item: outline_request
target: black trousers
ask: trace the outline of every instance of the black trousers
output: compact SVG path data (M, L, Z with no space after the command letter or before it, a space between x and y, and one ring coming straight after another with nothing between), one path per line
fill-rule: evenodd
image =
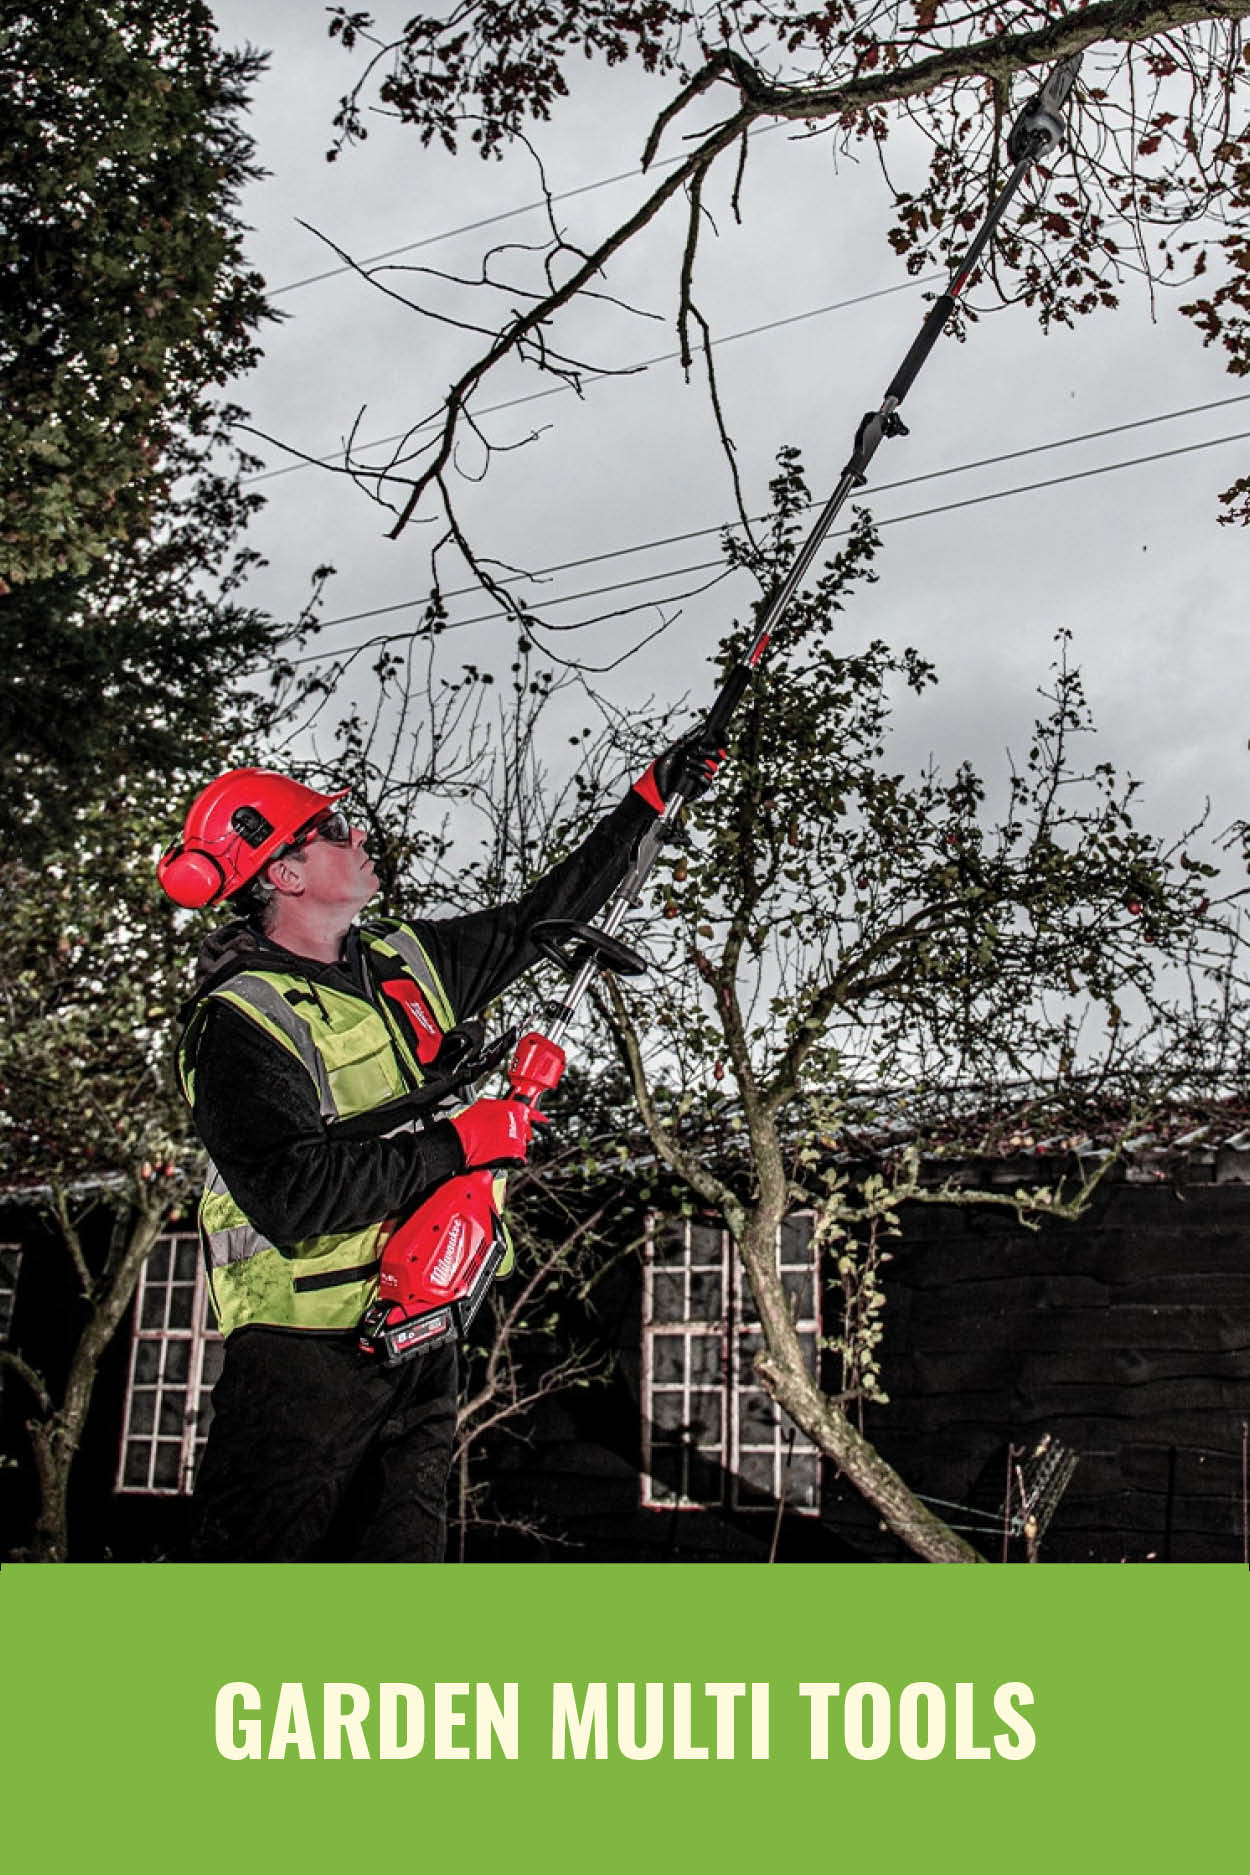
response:
M256 1326L238 1330L227 1340L223 1369L212 1395L213 1417L194 1492L192 1559L205 1562L289 1562L308 1561L441 1562L446 1542L446 1489L456 1414L457 1354L454 1342L387 1370L359 1353L354 1335L315 1335Z

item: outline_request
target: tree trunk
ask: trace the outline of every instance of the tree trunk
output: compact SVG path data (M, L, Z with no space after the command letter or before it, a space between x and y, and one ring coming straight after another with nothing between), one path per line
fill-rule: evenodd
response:
M40 1562L64 1562L68 1560L68 1488L70 1471L81 1432L65 1424L61 1412L44 1421L28 1420L27 1429L31 1438L39 1484L40 1504L33 1543L25 1559Z
M817 1387L805 1371L796 1374L767 1356L757 1362L756 1369L772 1397L839 1467L865 1499L878 1511L888 1528L918 1556L935 1563L979 1563L988 1561L916 1497L890 1465L856 1429L839 1406Z
M69 1561L68 1503L70 1476L85 1428L101 1358L130 1305L143 1264L159 1234L164 1211L140 1206L132 1212L123 1240L87 1296L89 1314L73 1352L61 1403L44 1418L27 1421L39 1484L40 1506L28 1560L44 1562Z
M776 1235L784 1208L780 1186L775 1194L765 1190L739 1246L764 1331L767 1354L756 1361L756 1370L774 1400L840 1469L899 1539L918 1556L930 1562L973 1563L988 1561L915 1496L896 1472L852 1424L838 1402L825 1393L807 1371L774 1260Z

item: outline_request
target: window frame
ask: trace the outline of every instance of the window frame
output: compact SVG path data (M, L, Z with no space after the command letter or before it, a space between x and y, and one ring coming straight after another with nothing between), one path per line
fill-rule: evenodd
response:
M206 1360L220 1372L220 1362L209 1350L224 1346L224 1340L213 1324L206 1273L198 1233L172 1230L159 1236L142 1268L136 1288L124 1404L114 1488L117 1494L171 1497L189 1497L212 1415L204 1397L217 1375L205 1376ZM153 1263L159 1252L168 1248L167 1271L157 1279L165 1293L160 1323L144 1323L153 1294ZM177 1446L176 1482L156 1482L156 1470L162 1447ZM190 1321L185 1325L171 1321L176 1290L191 1290ZM177 1434L162 1431L165 1404L181 1397L182 1406ZM132 1450L146 1443L149 1449L143 1482L130 1477ZM185 1377L166 1375L170 1348L186 1347ZM179 1247L186 1245L193 1253L191 1281L176 1279ZM157 1348L154 1380L138 1376L144 1349ZM151 1425L135 1426L136 1406L150 1394L152 1402Z
M752 1341L760 1332L741 1260L725 1227L705 1217L670 1218L652 1212L646 1219L643 1276L641 1390L642 1427L641 1506L650 1511L723 1511L776 1513L781 1489L789 1489L794 1459L815 1460L810 1502L794 1502L787 1494L786 1509L798 1515L820 1515L821 1461L819 1450L770 1399L751 1374ZM810 1344L814 1373L819 1368L821 1327L819 1257L812 1243L812 1212L790 1213L778 1233L778 1270L803 1269L810 1284L810 1312L796 1317L796 1328ZM661 1439L657 1400L681 1398L680 1426L689 1427L691 1395L708 1395L720 1393L719 1437L678 1442ZM692 1277L716 1268L720 1277L720 1303L717 1315L691 1313ZM679 1268L682 1276L681 1317L657 1319L657 1276L672 1275ZM771 1439L743 1439L743 1403L755 1398L766 1401ZM718 1495L691 1494L692 1456L698 1452L717 1462ZM749 1485L740 1475L743 1458L756 1458L771 1453L771 1495ZM677 1339L684 1343L679 1380L668 1363L663 1380L657 1377L657 1346ZM657 1456L662 1452L681 1452L680 1468L673 1483L656 1485ZM711 1380L705 1349L698 1373L693 1343L697 1338L719 1342L718 1379ZM788 1228L800 1222L806 1225L802 1259L782 1259ZM718 1260L695 1254L694 1231L717 1233ZM657 1245L681 1231L681 1258L660 1257Z
M11 1346L10 1338L25 1246L20 1242L12 1239L0 1242L0 1347ZM0 1362L0 1403L4 1399L7 1368Z
M24 1244L15 1240L0 1241L0 1346L8 1346L9 1342L24 1252Z

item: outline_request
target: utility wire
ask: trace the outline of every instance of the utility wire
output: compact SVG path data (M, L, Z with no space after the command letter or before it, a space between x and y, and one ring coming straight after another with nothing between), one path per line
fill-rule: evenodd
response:
M1222 443L1250 439L1250 430L1239 434L1039 481L887 518L874 523L879 529L1055 486L1206 449ZM553 595L542 599L543 606L561 605L616 593L661 580L683 578L719 568L725 572L733 571L720 558L632 577L572 593ZM450 622L443 629L459 629L507 615L501 607ZM566 631L580 630L599 621L593 619L556 627L537 619L538 629ZM828 540L847 539L853 529L843 528L828 534ZM390 642L419 633L387 634L381 642ZM426 603L423 599L405 602L405 607ZM345 647L354 653L366 646ZM336 655L322 652L316 658ZM369 612L353 616L365 619ZM326 624L349 622L341 619ZM380 608L384 611L400 608Z
M504 211L383 251L355 265L345 264L290 282L269 291L271 298L369 267L405 254L545 208L548 202L540 200ZM631 178L643 172L634 169L550 196L551 205ZM670 167L684 159L680 154L653 165L655 169Z
M883 484L869 492L875 495L1081 443L1250 400L1249 391L1218 400L1035 445ZM1064 475L1048 480L962 499L950 504L881 520L875 524L881 527L1110 472L1245 439L1249 431ZM556 574L719 534L737 523L719 524L547 566L532 573L503 576L496 583L503 586ZM680 577L724 564L720 560L700 563L545 600L545 604L565 603L668 577ZM426 604L430 595L426 594L319 622L321 631L374 618ZM479 591L476 585L453 589L442 596L448 600ZM453 623L458 626L475 623L497 615L493 612ZM830 538L843 538L851 531L844 528ZM752 521L761 522L768 517L757 514Z
M713 341L714 349L754 336L868 302L885 296L935 283L946 276L932 274L774 320L724 336ZM587 382L636 375L654 366L681 358L681 351L675 350L625 366L608 370L586 369L581 375ZM485 407L473 413L474 420L531 402L566 392L576 387L566 381ZM315 466L327 466L335 463L335 455L324 455L298 461L241 478L247 484L269 480ZM399 442L435 427L444 420L441 414L421 420L406 431L358 445L359 449L377 449ZM387 475L387 468L354 470L363 476Z
M683 161L685 155L679 154L655 162L645 171L639 167L550 195L540 200L509 209L384 251L356 264L346 264L272 288L268 296L275 297L394 258L482 228L513 219L639 176L653 174ZM748 134L751 139L782 127L780 122L754 128Z
M1042 480L888 518L874 524L880 528L949 513L957 510L1200 451L1225 443L1250 439L1249 431ZM544 606L570 603L620 592L663 579L676 579L715 570L724 579L732 570L720 559L675 568L544 599ZM290 659L291 667L334 659L345 660L344 667L368 649L423 636L420 628L410 632L384 633L334 651L321 651ZM501 607L447 623L443 631L460 629L508 616ZM534 630L565 633L583 630L603 621L597 617L559 626L536 618ZM614 669L659 634L663 624L607 666L586 669ZM327 626L361 619L405 607L387 607L326 622ZM830 540L845 538L853 531L846 527L827 536ZM663 599L639 602L648 606L663 603ZM688 595L673 595L670 604ZM423 601L408 601L406 607Z

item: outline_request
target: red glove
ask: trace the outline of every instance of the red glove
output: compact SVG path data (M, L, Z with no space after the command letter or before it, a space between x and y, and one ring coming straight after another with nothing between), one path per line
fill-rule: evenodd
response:
M698 725L660 755L632 786L657 814L662 812L669 797L679 791L686 802L696 800L711 786L726 751L704 735L703 725Z
M464 1156L466 1170L500 1166L521 1166L525 1161L531 1141L534 1116L527 1106L513 1099L482 1097L452 1118L451 1123L459 1138Z

